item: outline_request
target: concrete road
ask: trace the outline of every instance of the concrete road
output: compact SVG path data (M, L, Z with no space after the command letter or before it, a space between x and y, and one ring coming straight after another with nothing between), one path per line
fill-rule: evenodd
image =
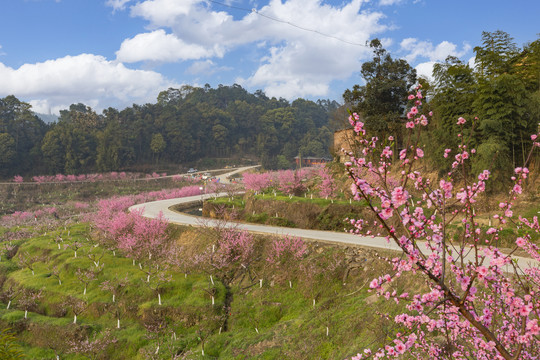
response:
M384 237L371 237L359 236L346 233L281 227L264 225L229 222L229 226L256 233L275 235L281 236L287 235L331 243L347 244L396 251L402 251L394 242L388 242ZM207 194L195 196L150 202L136 205L130 207L129 212L138 209L142 209L142 215L151 218L156 218L161 212L164 218L173 223L182 225L201 226L212 226L216 224L216 220L208 219L176 212L169 209L174 205L190 203L199 204L204 199L216 196L227 196L223 193L221 194ZM538 262L528 258L514 256L519 265L522 269L539 266ZM424 254L430 254L430 252L423 242L419 246ZM512 266L507 266L507 272L513 272ZM466 260L473 261L472 254ZM485 264L489 264L489 259L486 259Z

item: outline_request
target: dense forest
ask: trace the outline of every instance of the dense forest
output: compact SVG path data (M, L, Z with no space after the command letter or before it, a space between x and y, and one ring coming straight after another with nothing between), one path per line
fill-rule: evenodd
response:
M362 65L361 73L367 84L344 91L344 97L351 108L362 116L368 130L382 139L392 136L396 138L395 145L398 150L404 146L406 133L403 125L406 121L404 110L407 104L407 95L414 83L418 82L422 85L428 108L434 114L424 132L423 141L427 156L432 166L442 174L448 172L455 156L442 157L446 149L457 149L460 142L458 134L462 134L468 147L477 151L472 160L472 171L476 173L488 168L497 180L508 179L514 168L522 166L532 145L531 135L539 132L540 118L540 38L519 48L509 34L502 31L483 32L481 45L474 48L475 55L474 64L466 63L455 57L448 57L444 63L435 64L431 81L417 77L416 72L405 60L392 58L377 39L370 43L374 53L373 60ZM467 119L463 129L456 123L459 116Z
M251 94L237 84L230 86L219 86L216 90L207 85L203 88L187 86L177 89L171 88L160 93L155 104L134 105L120 111L113 108L105 109L100 115L84 104L72 104L68 110L61 110L58 122L47 125L32 113L30 105L20 101L14 96L8 96L0 100L0 176L7 177L17 174L54 173L76 174L92 171L112 171L144 164L154 164L161 162L176 164L194 163L198 159L252 156L269 169L292 167L294 156L328 156L332 135L329 129L329 120L333 111L340 106L337 102L328 100L310 101L299 98L291 103L284 99L268 98L261 90Z
M381 138L395 137L395 151L405 146L404 129L407 95L414 84L420 82L426 95L427 107L434 113L431 122L424 132L424 146L432 166L442 174L450 168L453 157L443 158L444 150L457 147L460 127L455 120L462 116L468 120L463 131L469 146L477 151L472 163L472 170L491 169L496 179L508 178L508 173L525 162L528 150L532 144L530 135L537 133L540 120L540 39L520 47L503 31L483 32L481 46L475 47L475 63L470 65L453 56L435 65L432 80L418 78L415 70L404 59L393 59L377 39L372 41L373 59L363 64L360 72L365 85L357 85L344 93L345 106L329 100L310 101L299 98L291 103L284 99L268 98L260 89L252 94L238 85L200 88L189 86L161 91L155 104L135 105L122 110L107 108L100 115L84 104L75 104L62 111L58 122L48 125L33 114L29 105L10 95L0 100L0 176L9 177L16 174L57 173L73 174L94 171L108 171L133 168L145 164L192 164L205 158L248 157L261 162L266 169L291 168L294 156L329 156L332 132L342 126L348 126L346 109L359 112L369 132Z

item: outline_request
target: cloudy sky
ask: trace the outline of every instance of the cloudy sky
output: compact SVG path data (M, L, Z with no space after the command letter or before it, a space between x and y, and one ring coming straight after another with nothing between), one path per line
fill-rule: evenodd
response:
M300 97L310 99L328 98L339 101L344 90L363 81L358 74L362 63L371 59L371 50L364 45L371 39L378 37L394 57L404 58L422 74L430 75L432 64L453 55L468 61L474 56L472 48L480 44L482 31L504 30L513 36L519 46L538 38L540 6L539 0L371 0L205 0L3 0L0 14L0 98L12 94L31 104L36 112L55 113L73 103L82 102L99 111L110 106L122 109L135 103L154 102L160 90L187 84L196 86L239 84L250 91L261 89L268 95L292 100Z

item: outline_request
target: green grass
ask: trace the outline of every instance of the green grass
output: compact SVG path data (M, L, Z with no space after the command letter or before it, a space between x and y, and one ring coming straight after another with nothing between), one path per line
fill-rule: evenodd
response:
M14 328L27 358L54 358L56 352L64 359L83 359L81 355L69 354L69 342L75 339L75 333L80 340L110 328L118 342L107 350L107 359L145 359L144 353L155 352L157 344L161 342L162 359L170 358L169 346L185 354L188 359L202 358L202 334L205 339L205 358L234 359L295 359L310 358L327 359L342 358L352 354L361 342L356 334L351 339L350 328L357 320L358 314L370 312L363 308L364 290L351 297L343 296L352 289L342 285L340 277L308 283L296 270L288 274L278 269L269 272L256 264L257 271L264 279L262 288L236 282L232 284L232 300L228 323L230 331L219 333L225 299L225 287L214 276L215 286L211 284L208 274L194 272L185 277L184 273L171 271L172 281L165 286L162 292L162 306L158 305L156 294L145 285L143 273L127 258L105 251L101 261L105 266L97 281L91 282L83 296L84 285L74 276L77 269L88 269L94 266L87 254L102 249L87 242L79 251L76 259L72 249L59 248L53 239L61 235L66 244L76 240L82 242L91 235L87 223L71 224L65 231L63 227L22 241L17 255L13 260L0 262L0 272L5 278L3 289L11 285L42 291L42 297L35 308L28 312L28 320L23 320L24 312L15 298L10 309L6 310L6 303L0 303L0 325ZM112 309L111 294L98 288L101 282L127 276L129 280L128 289L120 300L125 308L121 312L121 329L116 330L116 317ZM89 307L77 318L77 325L73 325L73 311L59 306L70 296L86 301ZM34 276L28 268L19 268L14 260L24 252L37 259L34 265ZM150 336L144 325L160 319L169 323L167 330ZM51 273L56 265L62 284ZM215 303L213 307L208 291L214 291ZM326 337L326 326L330 326L331 336ZM312 306L312 297L316 293L317 304ZM172 340L172 331L176 332L177 340ZM281 272L281 279L271 280ZM331 254L340 249L328 248ZM289 278L294 286L289 287Z

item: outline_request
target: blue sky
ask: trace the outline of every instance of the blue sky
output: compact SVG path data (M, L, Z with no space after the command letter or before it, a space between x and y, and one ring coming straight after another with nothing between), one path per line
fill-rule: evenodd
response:
M339 101L344 90L361 81L359 73L362 62L371 60L371 49L361 45L378 36L394 57L404 58L422 74L429 76L433 64L452 54L468 62L474 55L473 48L481 44L481 31L507 31L519 46L538 38L540 1L462 0L346 0L342 1L284 0L4 0L0 14L0 98L12 94L30 103L36 112L55 113L73 103L82 102L99 111L110 106L122 109L135 103L155 102L158 92L169 87L240 84L251 92L261 88L269 96L283 97L290 100L300 97L314 100L327 98Z

